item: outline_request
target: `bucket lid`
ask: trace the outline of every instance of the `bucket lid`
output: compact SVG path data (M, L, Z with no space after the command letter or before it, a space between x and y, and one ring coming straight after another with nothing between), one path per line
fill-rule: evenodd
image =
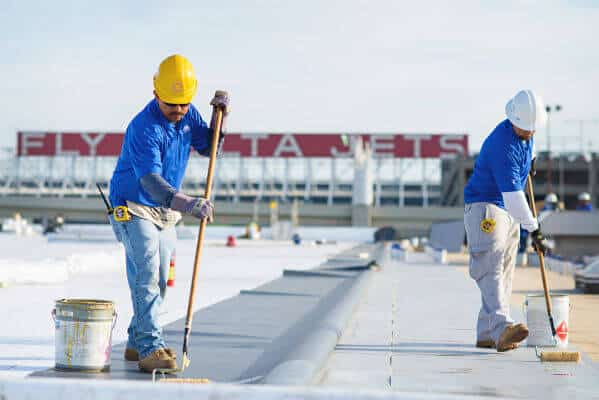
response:
M114 306L112 301L96 299L68 299L60 299L55 301L56 306L68 307L73 308L88 310L112 310Z
M560 298L569 297L569 295L568 294L560 293L551 293L550 296L550 298ZM543 298L545 297L544 294L528 294L527 293L526 298Z

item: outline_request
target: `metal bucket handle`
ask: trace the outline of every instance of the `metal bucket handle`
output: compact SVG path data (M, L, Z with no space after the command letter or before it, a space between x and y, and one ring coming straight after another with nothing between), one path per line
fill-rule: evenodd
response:
M115 309L114 311L113 314L113 319L111 329L111 336L114 329L115 328L118 317L118 313ZM56 308L55 308L51 311L51 315L54 322L56 322Z
M118 317L118 312L117 314L116 308L113 313L113 321L111 329L111 336L114 329L115 328Z

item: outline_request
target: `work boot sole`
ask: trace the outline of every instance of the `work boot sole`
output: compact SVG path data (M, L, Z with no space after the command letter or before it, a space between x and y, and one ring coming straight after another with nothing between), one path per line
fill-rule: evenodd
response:
M490 340L485 340L487 341L477 341L476 343L476 347L479 348L492 349L496 349L496 346L494 341ZM513 343L511 346L510 350L516 349L519 345L518 343Z
M156 369L177 369L177 365L175 361L171 359L169 360L152 360L152 362L144 363L140 361L138 366L141 371L151 373Z
M124 359L127 361L139 361L139 354L137 350L129 348L126 348L124 355ZM165 352L173 359L175 360L177 359L177 355L175 351L174 350L169 348L164 348Z
M177 369L176 361L169 356L164 349L160 348L138 362L138 366L141 371L150 373L157 369Z
M476 347L479 348L485 348L494 349L496 346L494 341L492 340L480 340L476 342Z

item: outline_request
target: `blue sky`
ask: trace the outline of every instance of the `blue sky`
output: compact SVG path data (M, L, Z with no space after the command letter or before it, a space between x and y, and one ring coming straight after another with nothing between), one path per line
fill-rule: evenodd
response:
M550 104L563 104L563 111L552 116L552 143L578 149L579 119L599 120L599 43L599 1L516 0L490 1L361 1L357 0L249 1L210 2L202 1L4 1L0 14L0 92L0 146L14 146L16 130L121 131L152 96L152 77L161 59L173 53L181 53L193 61L200 84L195 103L205 115L209 112L208 101L216 88L230 91L233 109L228 122L229 131L388 132L469 132L471 149L475 151L486 134L502 119L505 102L520 88L534 88ZM593 148L599 151L599 122L585 123L586 142L593 140ZM545 142L545 132L540 130L538 142L541 150Z

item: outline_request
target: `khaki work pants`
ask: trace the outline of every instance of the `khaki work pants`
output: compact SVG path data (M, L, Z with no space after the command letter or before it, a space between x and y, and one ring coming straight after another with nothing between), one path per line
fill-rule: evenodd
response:
M493 204L481 203L466 204L464 219L470 257L469 274L476 282L480 290L482 303L477 322L477 340L493 340L496 344L503 330L514 322L510 316L510 302L517 250L519 242L519 224L503 209Z

